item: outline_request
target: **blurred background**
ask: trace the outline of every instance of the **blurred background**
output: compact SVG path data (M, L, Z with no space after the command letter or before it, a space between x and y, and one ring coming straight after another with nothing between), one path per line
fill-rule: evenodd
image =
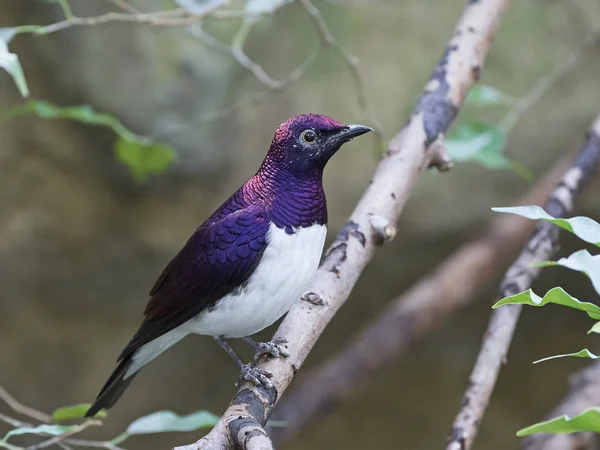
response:
M225 47L181 29L125 23L73 27L48 35L19 34L9 45L21 60L32 96L61 106L86 105L115 117L138 135L151 136L174 149L175 159L167 169L140 182L114 155L114 131L67 120L48 120L27 114L0 121L0 383L22 402L48 412L61 405L92 401L114 366L115 359L140 322L148 291L160 272L197 226L259 166L276 127L290 116L306 112L324 113L344 122L374 124L358 105L356 87L346 63L330 50L321 52L302 78L281 92L267 93L254 103L243 100L267 88L232 58L228 45L240 21L208 19L203 30L226 43ZM284 449L386 448L399 443L413 450L441 448L458 407L505 267L501 267L476 301L417 344L346 404L308 428ZM492 206L512 206L532 183L510 170L494 170L466 161L444 175L433 171L424 174L399 221L397 239L377 253L342 310L331 323L306 362L306 367L317 367L384 306L492 220ZM465 3L459 0L349 1L315 1L335 37L359 59L366 97L387 142L405 122L450 36ZM592 323L583 314L557 307L525 310L476 445L487 450L517 448L516 430L542 417L565 392L568 375L586 363L579 360L560 360L533 366L532 360L596 345L598 338L584 334ZM598 0L531 0L513 3L492 46L481 81L515 97L523 96L578 47L588 35L586 20L600 20ZM230 402L238 372L229 357L208 338L193 336L171 349L143 370L100 428L89 435L106 438L120 433L133 419L157 410L169 409L183 415L203 408L220 415ZM578 62L510 129L505 154L540 178L562 155L578 149L586 129L600 110L600 46L583 51ZM283 78L321 45L309 16L293 3L259 20L246 41L245 52L275 78ZM330 215L330 240L345 221L370 180L381 150L373 138L353 141L331 161L324 176ZM58 22L64 17L57 3L38 0L3 0L0 27ZM589 281L579 273L549 267L533 287L539 294L558 284L582 300L597 301ZM203 431L133 438L124 445L127 449L165 448L193 442ZM459 126L475 119L496 124L508 110L504 104L482 109L468 105L458 115ZM595 178L576 207L577 214L600 218L600 179ZM10 76L0 71L0 113L24 103ZM71 1L76 16L96 16L116 8L104 0ZM174 7L160 0L129 1L147 11ZM562 257L581 247L578 240L562 234ZM241 101L246 102L218 118L213 115ZM250 354L244 345L236 347L248 358ZM273 327L259 337L269 338Z

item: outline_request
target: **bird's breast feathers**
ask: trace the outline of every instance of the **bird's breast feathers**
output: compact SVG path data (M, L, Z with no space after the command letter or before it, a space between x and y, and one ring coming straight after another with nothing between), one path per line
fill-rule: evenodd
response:
M238 338L251 335L269 326L285 314L302 294L318 268L326 236L326 226L315 224L309 227L297 228L291 234L271 223L267 235L267 246L257 267L243 287L225 296L212 307L204 311L187 323L190 332L215 336L222 335L229 338Z

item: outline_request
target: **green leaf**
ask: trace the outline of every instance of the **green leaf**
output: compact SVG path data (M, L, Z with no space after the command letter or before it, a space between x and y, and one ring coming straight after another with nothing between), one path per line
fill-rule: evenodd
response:
M172 149L168 146L157 144L145 144L140 142L123 139L119 139L115 144L115 154L117 161L128 167L135 180L139 182L145 181L150 174L156 174L163 173L171 164L175 160L175 155Z
M554 359L568 357L574 357L583 358L596 359L600 358L600 356L594 354L587 349L583 349L578 352L574 353L567 354L555 355L538 360L533 362L535 364Z
M534 220L544 220L554 224L574 234L584 241L600 247L600 224L597 222L587 217L579 216L568 219L559 218L555 218L549 215L544 209L539 206L521 206L517 207L496 207L491 209L494 211L514 214Z
M446 148L451 159L456 162L462 162L473 161L491 170L510 170L526 179L532 179L531 172L523 166L507 158L503 153L506 144L505 135L500 129L492 125L480 123L474 123L472 124L459 126L446 141Z
M478 106L503 105L511 105L514 101L515 98L489 85L475 85L469 91L466 98L466 102Z
M5 112L1 118L10 118L25 114L32 113L43 119L68 119L89 125L104 126L113 130L119 137L115 144L115 154L118 161L128 167L136 181L144 181L149 174L163 173L175 159L175 153L170 147L152 142L150 139L139 136L129 130L117 119L108 114L96 112L91 106L85 105L66 107L60 107L46 101L32 100L24 105L20 105Z
M245 11L248 15L255 16L265 14L272 13L279 9L287 4L292 3L293 0L246 0Z
M582 413L572 418L566 415L561 416L547 421L538 423L522 429L517 432L517 436L521 437L537 433L562 434L581 432L591 432L600 433L600 408L593 407L586 410Z
M546 293L543 299L537 295L530 289L519 294L506 297L494 304L492 308L494 309L503 305L512 304L519 304L539 307L551 303L569 307L578 310L584 311L592 318L596 320L600 320L600 307L592 303L582 302L578 300L570 295L560 287L555 287Z
M9 74L13 79L23 97L29 97L29 91L25 77L18 56L10 52L7 45L17 32L17 28L0 28L0 67L9 73Z
M81 403L78 404L62 407L55 409L52 414L52 422L57 423L67 421L69 420L83 418L85 413L89 408L92 405L88 403ZM108 416L105 411L100 411L93 417L104 418Z
M24 427L18 428L11 430L6 434L2 440L2 442L6 442L9 438L16 435L29 434L47 435L58 436L73 430L76 426L47 425L46 425L41 425L34 427Z
M600 333L600 322L595 323L592 327L588 332L588 334L593 333Z
M557 261L545 261L537 264L537 266L545 267L548 266L562 266L573 270L582 272L589 277L596 291L600 296L600 255L592 255L586 250L581 250L572 254L566 258L562 258Z
M188 415L180 416L171 411L160 411L140 418L131 423L125 432L129 435L135 435L165 432L184 431L194 431L201 428L214 426L219 422L219 417L206 411L200 411Z

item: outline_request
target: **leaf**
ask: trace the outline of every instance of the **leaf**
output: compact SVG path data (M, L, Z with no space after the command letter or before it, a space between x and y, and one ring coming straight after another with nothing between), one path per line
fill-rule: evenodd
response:
M472 87L468 93L465 102L478 106L501 105L511 105L514 101L513 97L489 85L477 85Z
M273 13L279 9L287 4L292 3L293 0L246 0L245 11L248 15L255 16L271 13Z
M475 123L471 124L459 126L446 141L446 148L452 160L456 162L474 161L491 170L511 170L526 179L531 179L532 175L528 169L513 161L506 157L503 153L506 144L505 135L499 128L491 125L480 123Z
M537 266L545 267L548 266L562 266L573 270L582 272L589 277L596 291L600 296L600 255L592 255L586 250L580 250L570 255L566 258L562 258L557 261L545 261L537 264Z
M147 179L148 175L163 173L170 165L174 161L175 157L173 150L168 146L157 144L146 144L136 141L127 140L120 138L115 144L115 154L117 161L127 166L136 181L141 182Z
M550 303L561 305L586 312L590 317L596 320L600 320L600 307L592 303L582 302L571 296L560 287L556 287L548 291L542 299L530 289L519 294L506 297L494 304L492 308L494 309L503 305L512 304L519 304L533 306L543 306Z
M183 416L179 416L171 411L159 411L140 418L131 423L126 430L126 434L133 435L179 431L194 431L201 428L214 426L219 422L219 417L206 411L201 411Z
M85 413L89 408L92 405L88 403L81 403L78 404L62 407L55 409L52 414L52 422L57 423L67 421L69 420L83 418ZM105 411L100 411L93 417L104 418L108 416Z
M24 427L18 428L11 430L6 434L2 440L2 442L6 442L9 438L16 435L29 434L47 435L58 436L73 430L77 426L45 425L41 425L34 427Z
M29 91L25 77L18 56L10 52L7 45L17 32L16 28L0 28L0 67L9 73L13 79L20 93L24 97L29 97Z
M216 7L220 4L224 4L227 2L223 0L176 0L176 4L180 7L195 15L200 15L204 13L208 10Z
M600 408L593 407L586 410L582 413L572 418L567 415L564 415L547 421L538 423L522 429L517 432L517 436L521 437L537 433L564 434L578 432L600 432Z
M574 357L583 358L596 359L600 358L600 356L594 354L587 349L583 349L578 352L574 353L567 354L555 355L538 360L533 362L535 364L554 359L566 357Z
M104 126L112 129L120 138L115 144L115 154L118 161L128 167L136 181L144 181L148 175L164 172L175 159L175 153L170 147L152 142L147 138L139 136L129 130L116 118L108 114L96 112L90 105L84 105L65 107L60 107L46 101L32 100L24 105L20 105L4 113L0 118L10 118L29 113L33 113L44 119L65 119L77 121L89 125Z
M588 332L588 334L593 333L600 333L600 322L595 323L592 327Z
M534 220L544 220L554 224L574 234L584 241L600 247L600 224L597 222L587 217L579 216L568 219L559 218L555 218L549 215L544 209L539 206L521 206L517 207L496 207L491 209L494 211L514 214Z

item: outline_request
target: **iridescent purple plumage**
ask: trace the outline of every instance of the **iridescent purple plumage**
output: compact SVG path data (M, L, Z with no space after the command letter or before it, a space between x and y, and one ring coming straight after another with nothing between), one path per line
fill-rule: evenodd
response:
M90 416L113 405L142 366L189 333L208 334L219 338L228 337L248 336L271 324L287 311L317 266L325 237L327 214L326 200L322 185L323 170L330 157L347 141L370 130L366 127L344 125L326 116L308 114L294 117L278 127L268 152L258 171L211 215L193 234L182 249L166 267L152 288L143 323L120 355L117 367L86 414Z

